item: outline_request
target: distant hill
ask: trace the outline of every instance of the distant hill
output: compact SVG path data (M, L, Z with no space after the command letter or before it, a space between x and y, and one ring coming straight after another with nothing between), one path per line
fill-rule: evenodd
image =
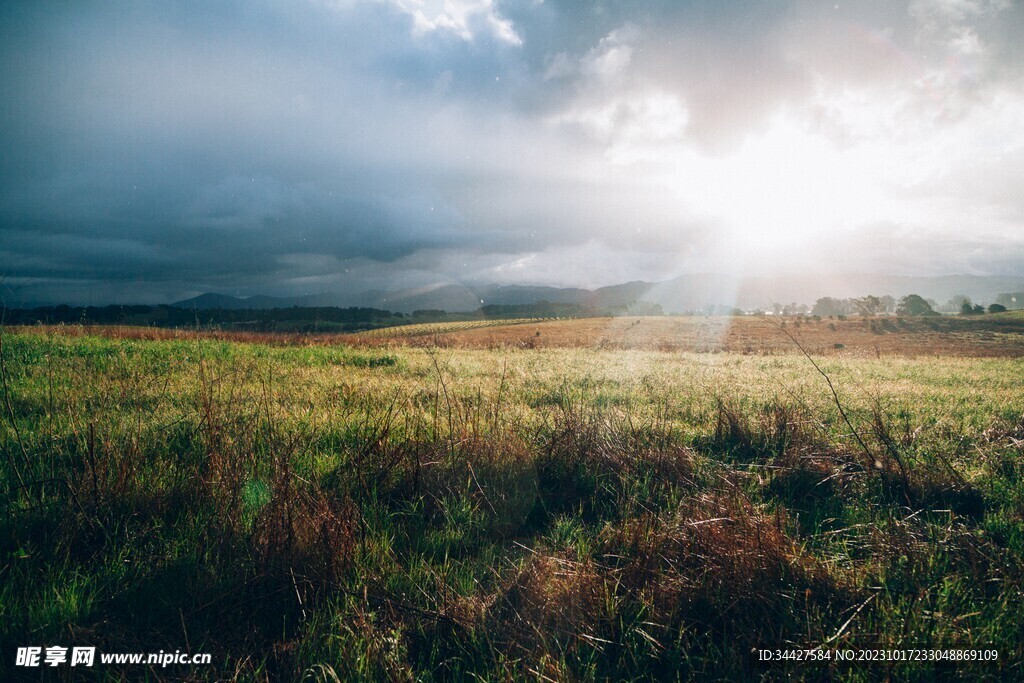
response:
M864 274L801 275L747 278L717 274L690 274L660 282L636 281L594 289L517 285L493 285L475 286L449 284L413 289L323 293L298 297L255 296L246 298L210 293L174 303L176 307L203 310L219 308L224 310L299 307L369 307L405 313L427 309L439 309L451 312L470 312L487 305L570 304L599 308L613 308L641 301L660 305L666 313L707 310L713 307L735 307L743 309L768 309L773 304L804 303L810 305L822 297L848 298L869 294L899 297L912 293L944 303L957 294L969 296L973 301L984 304L994 302L1000 293L1024 291L1024 277L989 277L962 275L933 277L887 276Z
M288 299L261 295L245 298L234 297L229 295L210 293L206 293L190 299L169 304L174 307L200 310L217 309L229 310L252 309L264 309L289 307L293 305Z

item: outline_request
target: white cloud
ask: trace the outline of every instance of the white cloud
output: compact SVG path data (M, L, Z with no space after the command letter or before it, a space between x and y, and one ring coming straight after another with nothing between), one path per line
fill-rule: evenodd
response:
M580 129L590 138L600 141L604 146L605 159L614 165L627 165L639 162L661 162L674 145L678 144L688 122L688 113L678 95L660 90L638 93L614 97L593 104L581 103L575 104L549 119L549 125Z
M565 105L546 120L549 125L577 130L604 146L605 158L615 165L625 165L640 161L657 161L662 157L665 145L678 142L689 120L689 112L679 95L664 88L647 84L645 75L629 73L634 51L633 43L641 38L639 30L628 24L609 33L581 57L574 59L564 52L549 58L544 78L548 80L575 77L575 92Z
M936 45L943 49L952 57L967 57L983 59L988 56L988 47L978 33L976 23L994 19L1013 6L1009 0L912 0L908 9L909 14L918 24L917 38L919 43Z
M630 65L634 49L632 44L639 36L637 29L630 24L611 32L600 40L599 44L585 55L581 61L581 70L584 75L603 80L610 80L623 76Z
M501 16L494 6L493 0L392 0L397 7L413 17L415 33L424 34L442 30L449 31L467 41L472 41L477 37L474 32L481 24L496 38L511 45L521 45L522 41L511 21Z

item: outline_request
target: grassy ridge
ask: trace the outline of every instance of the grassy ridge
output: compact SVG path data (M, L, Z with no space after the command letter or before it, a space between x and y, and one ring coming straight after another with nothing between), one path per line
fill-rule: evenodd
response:
M30 334L4 335L3 488L7 513L0 521L0 668L12 665L14 646L30 644L96 645L101 651L213 651L216 670L157 670L160 677L353 680L545 679L734 679L778 671L751 661L751 648L783 646L998 647L999 663L896 665L898 675L924 680L948 670L1009 678L1023 674L1024 466L1024 362L1009 359L829 360L822 365L838 391L852 434L821 377L801 357L676 354L649 351L368 349L269 346L194 339L145 341ZM870 680L878 669L787 665L792 673ZM139 677L139 670L108 668L95 675Z

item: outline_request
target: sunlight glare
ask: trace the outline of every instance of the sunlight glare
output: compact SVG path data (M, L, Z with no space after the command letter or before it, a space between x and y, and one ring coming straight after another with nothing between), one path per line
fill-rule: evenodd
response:
M875 151L859 148L840 149L828 140L782 118L777 118L763 134L749 137L735 153L721 158L709 158L687 149L676 161L673 180L680 200L696 211L718 221L752 247L773 249L799 246L825 232L846 231L884 216L889 204L879 183L879 173L886 160Z

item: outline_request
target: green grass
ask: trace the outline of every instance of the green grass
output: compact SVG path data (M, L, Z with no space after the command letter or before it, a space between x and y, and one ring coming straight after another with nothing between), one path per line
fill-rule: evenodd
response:
M742 679L767 675L873 681L886 671L866 666L759 665L750 658L753 647L999 648L997 664L896 664L894 676L919 681L952 674L1009 679L1023 676L1024 604L1024 363L1016 359L822 360L856 436L841 415L823 378L802 358L632 351L367 349L272 346L196 340L139 341L26 333L2 336L5 385L0 436L5 514L0 519L0 678L12 665L15 646L85 644L106 652L185 651L214 653L212 668L95 668L96 678L236 678L242 680L635 680Z

